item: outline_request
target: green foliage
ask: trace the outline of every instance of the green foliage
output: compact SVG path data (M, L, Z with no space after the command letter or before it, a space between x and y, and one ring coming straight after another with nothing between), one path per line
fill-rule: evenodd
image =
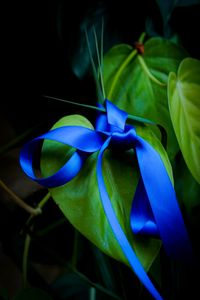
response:
M96 163L97 153L93 153L87 160L80 173L71 181L63 186L50 189L52 196L64 214L75 227L105 253L127 264L127 262L113 234L106 217L100 200L96 176ZM115 152L109 150L104 154L103 170L105 182L114 208L118 219L121 225L140 260L146 269L148 269L160 249L160 241L148 237L143 238L132 235L129 223L129 218L132 201L139 177L139 173L133 151L130 151L125 153ZM64 145L50 141L45 141L43 148L42 161L41 163L43 175L47 176L53 173L63 165L70 150ZM161 144L148 127L142 126L137 126L136 129L139 135L146 139L159 153L166 167L171 178L172 178L171 167L167 156ZM55 124L53 128L70 125L80 125L91 128L93 127L86 119L80 116L75 115L63 118ZM54 153L54 160L50 153ZM121 174L125 174L122 178Z
M167 40L156 37L148 40L144 45L144 55L139 55L130 45L118 45L112 48L104 57L104 66L103 73L106 95L107 98L129 113L144 117L149 119L164 127L167 133L167 150L170 158L173 158L177 151L178 147L172 126L169 114L167 100L167 90L166 86L169 72L176 72L177 69L180 62L187 54L183 48Z
M200 91L200 61L190 58L185 58L181 63L178 70L177 75L172 71L169 76L168 89L169 104L170 114L179 145L186 163L189 169L196 180L200 184L200 128L199 124L200 120L200 107L199 103Z
M105 97L129 114L127 122L134 125L138 134L150 143L161 156L175 189L185 222L188 226L193 245L198 245L198 238L200 213L200 104L200 61L190 58L186 50L181 47L181 43L198 56L198 49L195 39L195 31L186 15L186 10L178 7L200 4L199 0L153 0L153 13L144 9L147 1L135 2L134 13L129 19L134 20L141 5L143 12L131 27L122 18L124 12L119 9L127 10L126 5L118 7L118 14L109 19L113 5L102 2L80 15L77 9L77 3L74 3L74 14L79 20L67 21L68 28L62 32L62 23L65 19L63 5L67 1L59 0L60 12L64 15L61 23L59 15L55 18L50 17L51 22L57 18L61 42L56 38L50 45L56 44L59 59L52 63L56 50L47 44L47 49L53 49L49 56L45 55L48 59L45 65L47 79L42 75L42 84L49 94L62 95L68 99L79 99L78 103L62 100L67 105L78 105L79 111L90 110L92 120L96 111L104 112L105 108L94 106L94 101L103 104ZM114 299L123 300L131 298L146 299L136 277L132 276L132 271L121 263L128 264L114 236L104 212L100 199L96 175L97 152L88 158L79 174L70 182L60 187L49 189L55 202L49 201L38 217L30 217L26 223L27 215L18 218L14 234L9 240L10 235L1 241L4 251L10 247L8 255L16 251L19 258L17 265L22 265L21 256L24 246L24 260L27 265L22 270L23 276L31 287L20 291L12 300L51 300L54 294L56 299ZM103 175L112 204L120 224L139 259L165 299L191 298L184 293L190 284L194 291L196 273L184 267L174 267L173 263L166 257L160 240L133 234L130 228L130 209L139 178L138 164L133 150L121 153L118 149L110 149L105 152L103 163ZM45 141L42 150L41 167L43 176L53 175L71 156L75 149L57 142ZM69 125L82 126L93 129L93 125L84 116L72 115L60 119L52 128ZM0 149L0 155L15 147L31 134L34 127L29 130L25 121L26 132ZM141 49L134 41L140 32L144 31L145 23L148 36L155 36L144 43L144 33L139 40ZM90 67L92 67L97 95L95 100L91 86ZM0 289L0 299L10 300L8 289ZM38 202L34 193L33 198L25 200L33 206ZM14 242L18 229L20 243L17 248ZM62 64L63 52L68 54L69 61ZM42 112L42 118L51 123L51 118L45 117ZM49 83L54 83L50 89L46 89ZM15 215L9 219L15 224ZM188 25L178 23L183 19ZM54 276L44 276L50 271ZM23 241L29 239L29 247ZM186 25L189 33L185 36ZM180 32L175 32L176 28L181 28ZM86 8L84 2L80 8ZM115 14L118 6L115 2ZM44 291L35 287L44 287ZM87 99L87 106L82 99ZM47 97L56 100L60 99L53 97ZM180 282L185 277L187 281ZM131 35L126 34L130 29ZM54 110L52 116L55 121Z

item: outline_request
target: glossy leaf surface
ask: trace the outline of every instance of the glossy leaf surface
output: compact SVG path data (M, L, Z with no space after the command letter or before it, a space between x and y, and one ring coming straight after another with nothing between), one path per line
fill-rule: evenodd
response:
M176 71L181 60L186 56L186 52L182 48L171 42L160 38L151 38L144 45L144 53L142 56L137 54L131 46L123 44L114 47L105 55L104 62L103 74L106 93L107 98L120 107L129 113L148 118L163 126L167 133L167 150L170 157L172 159L177 151L178 147L169 115L167 100L167 82L169 71Z
M171 117L179 145L186 163L191 173L198 183L200 183L200 61L190 58L185 58L181 63L177 75L173 72L170 73L168 87L169 106L170 112Z
M51 189L52 196L66 217L77 229L105 253L120 261L127 263L127 262L113 234L105 215L100 199L96 175L96 167L97 153L94 153L88 158L79 174L71 181L63 186ZM138 236L134 236L131 231L129 222L130 212L132 201L139 178L139 173L134 153L132 150L125 152L107 150L104 155L103 168L103 172L104 178L111 201L118 219L138 257L147 270L156 256L160 248L160 241L152 238ZM60 168L69 156L70 148L56 142L49 141L45 141L43 148L43 152L41 164L44 176L50 175ZM147 127L137 127L138 134L147 140L160 154L171 178L172 178L171 167L164 149L158 140ZM63 118L55 124L54 128L66 125L80 125L91 128L92 126L87 119L77 115L69 116Z

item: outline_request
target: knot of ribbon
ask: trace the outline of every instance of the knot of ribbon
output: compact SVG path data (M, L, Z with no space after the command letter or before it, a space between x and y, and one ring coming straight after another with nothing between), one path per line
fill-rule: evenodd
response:
M60 186L68 182L76 176L81 169L84 162L91 153L98 151L97 166L97 180L100 197L104 211L115 237L119 244L131 267L141 281L155 299L162 299L162 298L143 268L120 225L113 208L104 182L102 168L103 155L106 149L110 147L124 150L134 149L136 155L141 176L134 196L130 216L130 225L134 234L144 234L155 237L159 237L162 241L167 254L174 259L187 259L192 256L192 250L188 235L177 201L174 189L165 167L160 156L157 152L150 144L137 134L134 127L126 124L128 114L114 105L110 101L106 100L106 112L99 115L96 122L96 126L95 130L80 126L65 126L54 129L34 139L26 144L23 148L20 154L20 164L25 173L33 180L48 188ZM76 150L69 160L53 175L45 178L38 178L35 174L33 164L34 158L36 154L36 147L39 142L45 139L52 140L58 142L74 147Z

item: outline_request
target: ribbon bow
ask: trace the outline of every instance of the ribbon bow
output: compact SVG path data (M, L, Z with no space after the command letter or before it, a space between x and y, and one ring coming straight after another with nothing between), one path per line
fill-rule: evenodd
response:
M102 114L97 118L96 129L94 130L79 126L64 126L50 131L34 139L25 145L20 154L20 163L23 170L32 180L36 181L42 185L49 188L59 186L68 182L77 175L88 155L99 150L97 161L97 180L101 201L107 218L115 236L119 244L131 267L141 281L155 299L162 299L162 298L152 283L133 250L117 219L107 192L103 177L102 168L102 163L104 151L109 147L119 147L125 150L134 149L137 158L141 176L135 194L132 206L130 218L130 223L133 233L137 234L140 233L160 237L168 255L176 259L182 257L184 260L191 256L192 251L189 239L177 201L174 189L161 158L151 145L142 138L138 136L133 126L127 125L126 121L128 114L114 105L110 101L106 100L106 114ZM35 176L33 165L36 147L39 141L44 139L47 139L69 145L77 149L65 165L52 176L44 178L39 178Z

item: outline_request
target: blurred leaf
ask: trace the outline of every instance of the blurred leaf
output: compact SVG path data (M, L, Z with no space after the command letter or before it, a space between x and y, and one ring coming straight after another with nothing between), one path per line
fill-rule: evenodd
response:
M179 145L186 163L190 171L199 184L200 182L200 107L199 103L200 95L200 61L190 58L185 58L181 63L178 70L177 75L173 72L170 73L168 85L168 90L169 104L170 114L172 121Z
M52 285L53 290L57 292L55 293L63 300L67 299L71 299L71 297L76 296L76 300L79 295L80 297L80 299L85 299L88 294L88 290L89 292L90 285L76 274L74 273L67 273L63 275L56 279Z
M127 260L124 256L118 243L114 236L104 212L101 202L98 189L96 175L96 165L97 153L93 153L87 160L81 171L73 180L62 186L50 189L52 196L64 214L77 229L105 253L120 261L127 264ZM138 181L139 173L137 163L134 155L132 151L128 151L123 153L107 150L104 156L103 167L103 172L105 181L110 198L118 219L122 227L134 249L139 259L147 271L160 249L160 241L152 238L134 236L130 228L130 212L132 201ZM47 176L53 173L63 165L70 150L65 145L50 141L44 141L43 153L41 163L43 175ZM158 140L147 127L138 126L136 129L139 135L148 141L159 153L164 163L171 178L172 178L171 167L164 149ZM88 120L80 116L75 115L63 118L55 124L54 128L71 125L80 125L92 128Z
M165 26L169 21L173 11L177 6L188 6L198 4L200 4L200 0L169 0L165 1L161 0L156 0L157 3L159 7L162 17L164 25Z
M176 5L177 0L169 0L165 1L161 0L156 0L157 4L158 4L163 21L164 27L165 27L167 23L168 23L174 8Z
M53 298L44 291L37 288L28 288L19 292L18 295L15 296L13 300L45 300L53 300Z
M172 159L178 150L178 146L169 115L167 100L167 90L165 84L167 84L168 75L170 71L176 71L181 60L187 55L184 49L167 40L162 39L157 37L149 39L144 45L144 55L142 56L137 55L130 59L131 55L133 56L134 50L131 46L123 44L114 47L104 56L104 67L103 72L106 93L106 97L121 108L132 114L147 118L154 121L160 125L163 126L167 133L167 150L170 157ZM154 82L150 76L154 76ZM157 81L164 83L164 85L160 84Z
M88 37L92 56L94 59L96 63L97 61L95 40L93 30L94 27L97 35L98 44L100 45L101 40L102 22L102 18L104 18L104 22L106 26L105 4L104 3L104 7L102 3L97 8L90 10L86 16L85 17L80 27L80 30L78 40L78 44L76 45L76 49L74 49L73 54L71 61L72 69L75 74L78 78L82 78L88 71L91 66L91 61L89 53L85 34L85 30L87 30Z

